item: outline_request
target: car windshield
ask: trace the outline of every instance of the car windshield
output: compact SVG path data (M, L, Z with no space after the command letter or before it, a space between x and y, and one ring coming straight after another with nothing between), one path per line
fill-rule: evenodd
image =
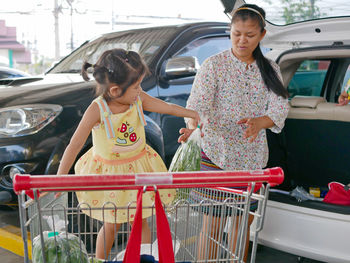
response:
M115 48L121 48L138 52L149 66L153 59L167 43L172 35L177 32L177 27L170 27L157 28L148 28L140 30L119 32L103 35L103 36L85 44L63 60L52 69L48 73L77 73L81 71L82 65L85 61L94 64L102 53L107 50Z
M310 20L329 17L350 16L350 6L348 0L274 0L247 0L244 2L251 4L256 4L262 7L266 12L266 19L271 23L278 25L283 25Z

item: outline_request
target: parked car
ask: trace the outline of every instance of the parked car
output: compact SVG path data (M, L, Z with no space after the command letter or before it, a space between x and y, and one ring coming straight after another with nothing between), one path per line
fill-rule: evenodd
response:
M265 223L258 240L261 244L304 257L327 262L350 262L349 246L347 238L350 234L350 207L335 205L312 200L300 202L289 194L298 186L308 190L310 186L326 190L328 182L337 181L347 184L350 180L350 169L346 166L350 153L350 143L347 139L350 132L350 106L338 107L336 102L350 74L350 39L349 29L350 17L334 17L281 26L267 22L268 33L262 44L267 56L276 61L280 65L285 86L291 95L290 102L291 109L283 131L278 135L268 131L269 155L268 167L281 166L285 173L285 179L278 192L272 190L267 205ZM94 64L98 56L106 49L121 47L138 51L150 67L152 74L143 81L142 86L150 95L184 106L188 97L196 71L205 58L230 47L228 23L205 22L173 26L165 26L106 34L84 44L56 65L41 79L28 77L25 82L13 82L10 89L6 87L0 88L0 155L1 187L10 194L12 187L11 177L16 173L52 174L56 172L62 154L84 111L93 98L94 81L83 82L79 72L84 59ZM178 130L185 125L181 118L151 113L146 113L147 122L146 131L147 141L168 163L177 147ZM227 12L242 4L241 0L223 1ZM82 153L91 146L91 140L88 140Z
M95 81L84 82L80 74L82 64L85 60L94 64L102 52L108 49L120 47L139 52L148 65L152 74L145 78L142 84L142 88L151 95L172 103L184 106L189 95L194 77L200 63L207 57L230 47L230 41L227 23L211 22L202 22L180 25L153 27L106 34L84 44L57 64L42 77L31 77L14 80L10 83L0 83L5 85L0 87L0 169L1 177L0 186L5 192L0 193L0 200L6 203L15 197L12 192L12 178L16 173L45 174L55 174L64 150L68 143L84 112L95 96L94 93ZM145 126L147 141L164 159L168 163L178 146L177 139L179 129L185 125L183 119L172 116L146 112L147 126ZM81 154L91 147L91 137L86 143Z

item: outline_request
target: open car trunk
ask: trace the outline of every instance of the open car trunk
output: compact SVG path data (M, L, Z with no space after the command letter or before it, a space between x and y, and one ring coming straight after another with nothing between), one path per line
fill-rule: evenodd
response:
M269 155L268 167L281 166L285 173L285 181L279 186L277 191L271 190L267 207L263 231L259 235L259 240L262 244L297 255L327 262L350 262L349 243L348 238L350 234L350 206L346 206L324 203L321 198L316 200L299 201L290 194L297 187L303 187L308 193L310 187L319 188L320 192L328 190L328 183L335 181L345 184L350 183L350 170L347 164L350 153L350 105L344 106L337 106L336 101L344 85L350 77L350 46L302 49L298 51L289 51L282 55L278 61L286 84L291 96L289 114L284 128L279 135L268 131ZM312 65L308 70L305 65Z

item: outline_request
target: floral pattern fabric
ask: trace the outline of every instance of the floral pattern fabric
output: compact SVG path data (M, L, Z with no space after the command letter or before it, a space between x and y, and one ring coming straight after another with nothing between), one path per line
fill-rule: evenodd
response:
M204 136L202 139L202 148L211 161L224 170L241 170L260 169L266 166L268 158L268 149L265 129L261 130L256 139L251 143L244 136L247 125L237 123L240 119L267 116L276 124L271 129L274 133L279 133L282 129L289 110L288 99L279 96L267 89L265 85L256 62L249 65L237 59L229 49L218 54L208 58L202 65L196 76L192 89L191 94L187 102L187 108L198 111L202 119ZM281 74L278 66L275 62L269 61L278 74L281 80Z

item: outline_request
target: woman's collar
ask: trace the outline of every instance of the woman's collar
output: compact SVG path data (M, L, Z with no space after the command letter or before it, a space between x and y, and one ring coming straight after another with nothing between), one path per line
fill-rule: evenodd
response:
M256 60L255 60L251 63L249 63L249 64L243 61L242 61L235 56L232 50L232 49L231 47L229 54L230 52L230 55L234 62L242 67L246 69L257 68Z

